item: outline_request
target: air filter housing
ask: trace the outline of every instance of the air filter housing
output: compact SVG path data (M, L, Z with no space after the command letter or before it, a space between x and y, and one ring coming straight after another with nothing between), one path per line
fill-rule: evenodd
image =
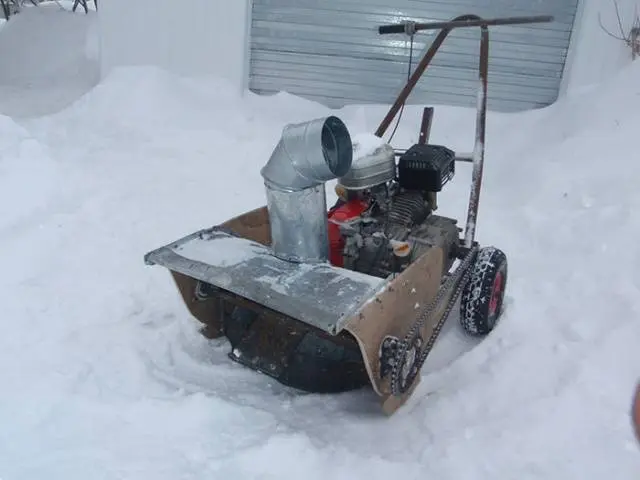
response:
M455 171L455 152L443 146L424 144L415 144L400 157L398 165L398 181L401 187L407 190L416 190L426 192L437 192L441 191L444 185L453 178Z

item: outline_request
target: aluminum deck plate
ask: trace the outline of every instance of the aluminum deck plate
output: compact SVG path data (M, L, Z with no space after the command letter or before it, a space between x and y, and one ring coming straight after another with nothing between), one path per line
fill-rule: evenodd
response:
M357 312L386 285L387 280L332 266L328 263L318 264L302 264L285 261L274 256L270 248L256 242L230 234L226 230L216 227L197 232L145 255L145 262L150 265L159 265L236 294L335 335L342 330L344 322Z

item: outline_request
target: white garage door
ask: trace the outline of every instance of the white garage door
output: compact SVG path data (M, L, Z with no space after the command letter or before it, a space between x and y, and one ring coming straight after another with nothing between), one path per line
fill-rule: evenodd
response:
M411 20L422 22L446 21L463 14L475 14L485 18L528 15L553 15L556 21L546 24L490 27L489 108L504 111L515 111L548 105L557 98L578 0L261 0L253 0L251 35L250 89L259 93L285 91L335 107L356 103L391 103L406 81L409 56L408 37L401 35L378 35L378 25ZM456 29L448 37L409 99L407 103L475 106L476 101L480 28ZM420 32L415 36L413 65L417 64L437 32Z

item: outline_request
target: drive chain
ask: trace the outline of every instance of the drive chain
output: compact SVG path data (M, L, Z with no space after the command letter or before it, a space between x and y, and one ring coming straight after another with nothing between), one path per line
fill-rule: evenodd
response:
M456 270L444 283L439 289L438 293L431 303L424 309L402 341L399 342L392 362L391 379L390 383L392 394L396 396L402 395L412 384L420 371L451 311L471 274L471 267L478 253L478 245L473 245ZM419 340L419 334L426 321L431 317L451 290L455 290L440 319L436 325L432 334L426 342L418 358L414 361L404 383L402 377L402 371L405 365L406 356L409 349L415 346L417 350L421 350L422 344L415 345Z

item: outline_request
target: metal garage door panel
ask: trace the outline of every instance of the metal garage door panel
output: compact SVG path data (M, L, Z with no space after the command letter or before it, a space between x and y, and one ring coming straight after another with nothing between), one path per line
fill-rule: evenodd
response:
M578 0L454 0L428 1L404 0L334 0L327 2L312 0L253 0L251 46L250 89L260 93L270 93L282 90L335 107L353 103L391 103L406 80L409 57L409 43L404 35L378 35L377 26L412 19L425 22L448 20L459 15L473 13L486 18L503 16L552 14L556 22L549 24L495 27L490 29L489 109L505 111L515 111L547 105L553 102L557 97L576 8ZM474 106L476 101L479 29L453 30L435 57L429 69L410 97L408 103ZM415 66L437 32L421 32L415 36L413 62Z

